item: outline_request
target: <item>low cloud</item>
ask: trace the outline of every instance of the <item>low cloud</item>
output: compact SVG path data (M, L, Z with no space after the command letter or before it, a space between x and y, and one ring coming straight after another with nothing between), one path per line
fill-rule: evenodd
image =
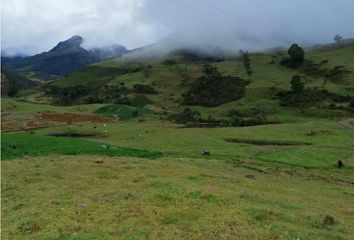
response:
M279 46L284 46L296 42L306 45L332 41L333 36L338 33L346 37L354 37L354 29L352 25L354 18L352 11L354 7L354 1L350 0L300 0L296 1L290 0L239 0L235 1L189 0L64 0L58 1L36 0L2 0L2 50L9 54L21 53L28 54L33 54L48 50L58 42L77 34L85 38L84 46L88 48L107 45L117 43L122 44L131 49L153 43L162 39L166 48L176 48L189 46L206 47L211 46L238 51L239 49L256 50Z

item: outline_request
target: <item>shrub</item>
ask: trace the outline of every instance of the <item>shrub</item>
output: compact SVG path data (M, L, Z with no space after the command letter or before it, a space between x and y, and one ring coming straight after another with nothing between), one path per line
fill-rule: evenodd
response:
M96 96L90 96L83 99L83 101L84 104L89 104L98 103L102 103L102 101Z
M343 66L335 66L333 69L329 70L327 74L325 76L328 80L334 83L339 83L343 82L346 78L346 77L350 72Z
M276 122L268 121L266 116L262 110L258 109L253 109L248 113L242 113L237 110L233 109L231 110L230 110L228 115L229 117L229 123L230 125L235 127L242 126L251 126L267 124L275 123Z
M156 94L157 92L151 85L139 84L135 84L133 87L133 91L137 93L148 94Z
M193 110L189 108L185 108L182 112L170 115L167 119L172 120L176 122L177 123L184 124L189 122L196 123L194 122L199 122L201 118L201 116L200 112L196 111Z

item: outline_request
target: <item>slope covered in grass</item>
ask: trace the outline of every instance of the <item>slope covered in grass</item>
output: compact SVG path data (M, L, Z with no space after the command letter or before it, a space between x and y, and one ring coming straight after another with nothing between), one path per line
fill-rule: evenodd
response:
M200 158L203 150L209 150L212 158L232 160L236 158L245 159L255 159L267 162L276 162L293 166L313 168L334 168L337 161L341 159L349 166L354 166L354 146L353 141L354 133L335 122L331 122L327 120L316 120L294 123L232 128L185 128L180 125L162 123L156 120L150 120L146 122L132 121L125 123L109 123L106 128L99 126L95 130L97 134L105 134L103 141L112 144L131 148L146 149L163 152L172 157L187 157ZM88 133L92 131L92 125L84 126L66 126L39 130L35 133L44 135L59 131ZM269 145L254 145L243 142L237 143L224 141L228 138L273 143ZM298 145L277 145L278 142L305 143ZM308 136L309 131L314 135Z
M97 97L100 102L120 102L122 97L132 100L138 95L133 91L134 85L139 84L149 85L155 90L157 94L141 94L148 99L165 110L178 111L185 107L183 94L189 90L195 80L202 75L203 64L208 63L216 67L223 75L247 80L250 83L246 86L244 96L240 99L228 102L216 107L209 107L193 106L192 108L201 112L203 116L211 115L217 118L222 118L226 116L228 111L233 108L248 111L255 108L262 109L266 115L287 121L292 118L296 119L307 114L313 117L333 116L338 115L335 111L331 116L327 110L319 109L308 109L300 114L296 109L286 108L279 106L279 99L277 93L290 90L290 79L297 74L301 75L306 88L314 88L318 90L326 90L336 94L354 96L354 65L352 57L354 49L354 45L350 44L339 48L333 48L322 50L313 50L306 53L306 59L316 64L321 64L321 68L329 71L337 66L342 66L349 72L345 82L336 83L326 80L325 76L315 76L304 72L302 68L292 69L281 65L281 61L286 56L282 54L255 53L250 55L250 65L253 72L252 76L247 75L241 59L235 58L229 58L221 61L211 59L200 61L193 59L188 59L186 53L172 53L164 58L139 61L124 58L98 63L55 83L59 87L67 87L82 86L91 87L89 93L80 97L73 102L78 103L89 95ZM116 89L113 93L104 89Z
M2 237L6 239L80 240L99 239L230 239L277 239L281 240L298 239L306 240L335 239L349 240L354 233L353 223L354 219L352 206L354 193L352 185L327 178L335 172L322 170L316 174L295 169L269 168L274 170L262 172L251 166L246 166L209 159L159 159L155 160L118 157L113 158L103 157L104 164L96 164L94 156L60 156L35 158L28 161L7 161L2 164L4 168L2 186Z
M160 152L153 152L129 148L119 147L98 142L80 139L64 137L58 137L44 136L20 134L2 134L1 160L6 160L20 158L24 156L44 156L52 154L71 155L87 154L111 156L128 156L139 157L154 158L163 156Z

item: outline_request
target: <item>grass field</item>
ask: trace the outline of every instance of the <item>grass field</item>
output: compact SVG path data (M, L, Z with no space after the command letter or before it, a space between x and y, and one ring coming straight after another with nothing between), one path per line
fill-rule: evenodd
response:
M351 165L354 165L354 144L352 140L354 136L353 132L338 123L325 120L299 123L268 125L238 128L213 128L209 129L191 128L184 128L180 125L163 123L157 120L144 123L137 120L124 123L115 123L107 124L106 128L99 124L95 132L98 134L106 134L102 140L111 144L127 147L149 149L156 151L161 151L170 156L195 157L200 157L200 153L204 150L210 151L213 158L229 159L240 158L253 158L265 160L282 162L282 163L307 167L332 167L339 159L343 159ZM250 139L264 141L286 141L305 142L313 145L287 146L272 145L264 146L240 143L239 144L226 141L227 138ZM68 126L42 129L35 133L46 135L52 132L64 131L68 132L72 131L77 132L91 132L92 125L83 125L81 126ZM310 131L314 132L313 137L306 134Z
M160 157L163 155L158 152L151 152L129 148L125 148L109 145L94 141L64 137L40 136L35 135L15 134L2 134L2 145L1 150L2 156L2 160L6 160L20 158L24 156L29 156L33 157L38 156L43 156L52 154L67 155L92 154L93 155L120 156L145 157L152 158Z
M211 159L174 159L166 158L155 160L128 158L104 158L104 164L95 164L96 157L83 155L74 157L64 156L52 156L36 158L28 161L16 160L3 162L3 174L2 201L3 227L2 234L4 239L83 239L246 239L351 239L354 235L353 226L354 216L353 203L354 191L352 185L338 182L326 181L307 176L292 176L286 171L268 174ZM329 172L322 171L323 176Z
M352 113L338 109L283 107L276 95L277 90L290 90L290 78L299 71L279 65L283 55L251 54L251 64L254 74L248 77L241 61L234 59L214 63L222 73L250 80L242 99L211 108L196 106L190 108L200 111L203 117L227 118L231 108L242 111L261 110L269 119L279 123L246 127L192 128L167 121L163 114L179 111L187 106L180 105L181 95L187 88L181 85L181 79L194 79L201 74L202 63L188 62L174 55L175 64L166 64L166 59L157 59L147 63L122 60L113 60L96 64L55 83L59 87L75 86L87 84L96 89L105 85L131 88L136 84L150 84L157 90L157 94L145 94L129 93L130 105L108 103L61 106L51 103L49 97L42 93L2 99L2 129L10 132L1 134L2 214L2 238L14 240L37 239L41 240L142 239L197 239L324 240L354 240L354 130ZM328 83L324 88L334 93L353 96L354 78L353 43L343 48L311 51L306 56L316 62L327 60L326 67L344 66L351 71L345 84ZM303 75L307 87L322 87L324 78ZM339 159L344 163L344 168L337 168Z

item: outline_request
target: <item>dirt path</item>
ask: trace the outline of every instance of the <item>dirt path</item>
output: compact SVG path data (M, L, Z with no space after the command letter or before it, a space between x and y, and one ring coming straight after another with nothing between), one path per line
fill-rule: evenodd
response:
M348 119L347 119L340 121L341 124L346 127L352 130L353 132L354 130L354 118L350 118Z

